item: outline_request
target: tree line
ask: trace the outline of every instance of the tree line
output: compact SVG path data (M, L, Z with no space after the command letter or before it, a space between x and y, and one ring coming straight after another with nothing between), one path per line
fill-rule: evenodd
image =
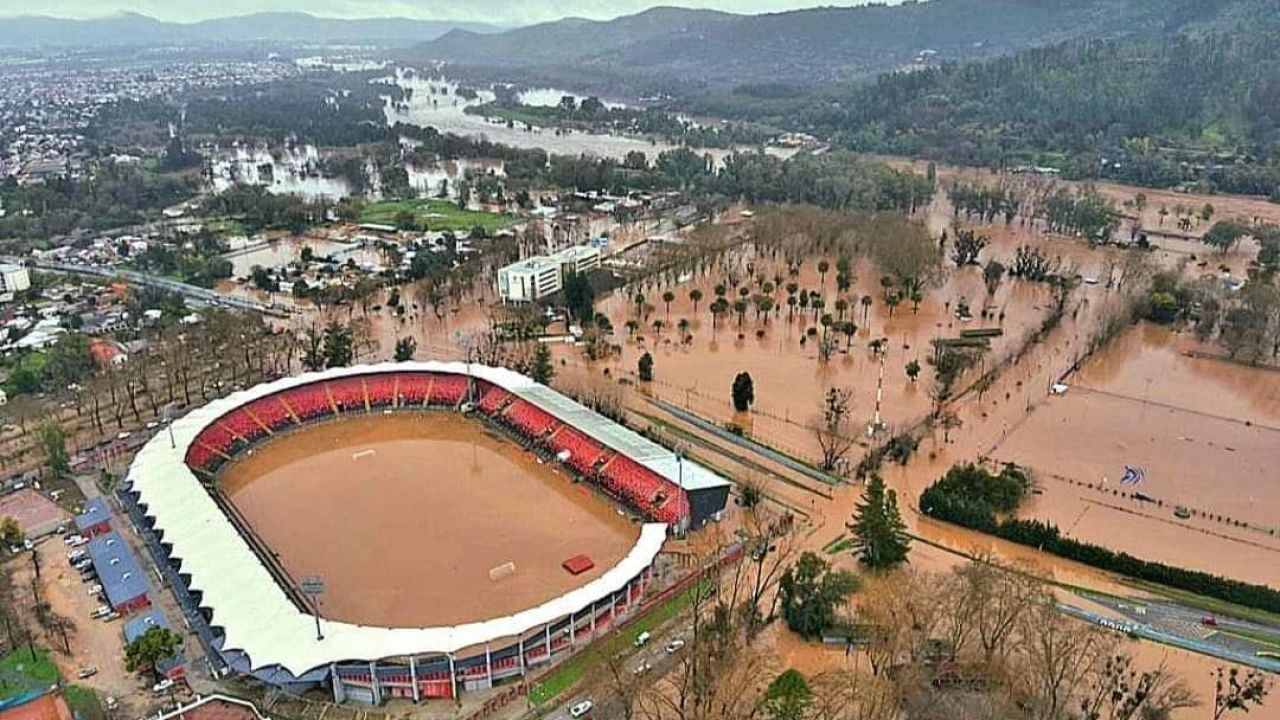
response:
M996 475L979 465L956 465L921 494L918 509L927 516L987 533L994 536L1112 572L1248 607L1280 613L1280 591L1266 586L1243 582L1200 571L1184 569L1141 559L1097 545L1065 537L1056 526L1037 520L1023 520L1012 517L1030 487L1030 478L1023 469L1007 463Z

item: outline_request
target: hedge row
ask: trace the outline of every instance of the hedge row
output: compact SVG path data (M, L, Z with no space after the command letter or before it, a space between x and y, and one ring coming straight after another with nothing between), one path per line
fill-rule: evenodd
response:
M1054 555L1134 578L1253 608L1280 613L1280 591L1266 586L1242 582L1205 572L1180 568L1137 558L1125 553L1062 536L1057 527L1037 520L998 519L992 508L995 502L986 502L980 489L971 483L957 483L956 479L975 477L970 466L961 473L952 472L925 490L920 499L920 510L930 517L984 532L1015 543L1038 548Z

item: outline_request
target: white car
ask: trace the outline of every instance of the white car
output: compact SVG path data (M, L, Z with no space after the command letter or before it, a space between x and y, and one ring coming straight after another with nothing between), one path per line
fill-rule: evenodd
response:
M91 612L91 617L97 619L106 617L112 613L112 609L107 605L102 605Z
M158 694L167 692L174 687L174 681L168 677L164 679L152 686L152 692Z
M66 545L74 547L79 543L85 539L80 534L72 534L66 536L63 540Z
M92 567L92 560L87 558L83 558L73 564L72 568L78 571L83 571L91 567Z
M103 588L101 584L95 584L88 587L87 593L90 597L98 594L102 592Z
M665 650L668 654L673 654L680 651L685 645L685 641L681 639L675 639L666 645Z
M571 707L569 712L571 718L581 718L587 715L593 710L594 706L593 702L590 700L584 700Z
M89 542L87 539L80 536L73 536L68 544L72 547L80 547L85 545Z
M68 561L74 564L83 561L87 558L87 552L83 550L73 550L67 554Z

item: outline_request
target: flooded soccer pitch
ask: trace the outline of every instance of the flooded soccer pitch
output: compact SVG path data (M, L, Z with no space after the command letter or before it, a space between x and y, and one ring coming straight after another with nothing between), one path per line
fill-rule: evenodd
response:
M320 607L325 618L359 624L398 627L443 626L500 617L541 604L596 579L627 555L640 532L604 498L471 419L440 411L344 419L291 432L254 449L221 472L221 489L295 580L320 574L327 584ZM560 564L579 553L590 556L596 568L575 577ZM515 572L490 572L512 562Z

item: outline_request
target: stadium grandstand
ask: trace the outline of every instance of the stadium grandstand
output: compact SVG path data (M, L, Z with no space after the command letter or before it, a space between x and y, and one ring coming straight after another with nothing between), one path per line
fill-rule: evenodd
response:
M327 685L337 700L377 704L389 698L449 698L518 677L592 640L634 611L653 580L653 564L669 533L685 533L719 517L728 502L729 481L525 376L503 369L464 363L410 362L333 369L265 383L197 408L149 441L137 456L118 494L186 610L205 621L197 630L216 663L291 690ZM254 445L308 424L352 415L418 410L465 412L501 429L508 437L572 470L574 475L608 495L645 523L631 551L602 575L562 595L511 615L449 627L376 627L317 618L307 598L273 563L215 490L218 470Z

